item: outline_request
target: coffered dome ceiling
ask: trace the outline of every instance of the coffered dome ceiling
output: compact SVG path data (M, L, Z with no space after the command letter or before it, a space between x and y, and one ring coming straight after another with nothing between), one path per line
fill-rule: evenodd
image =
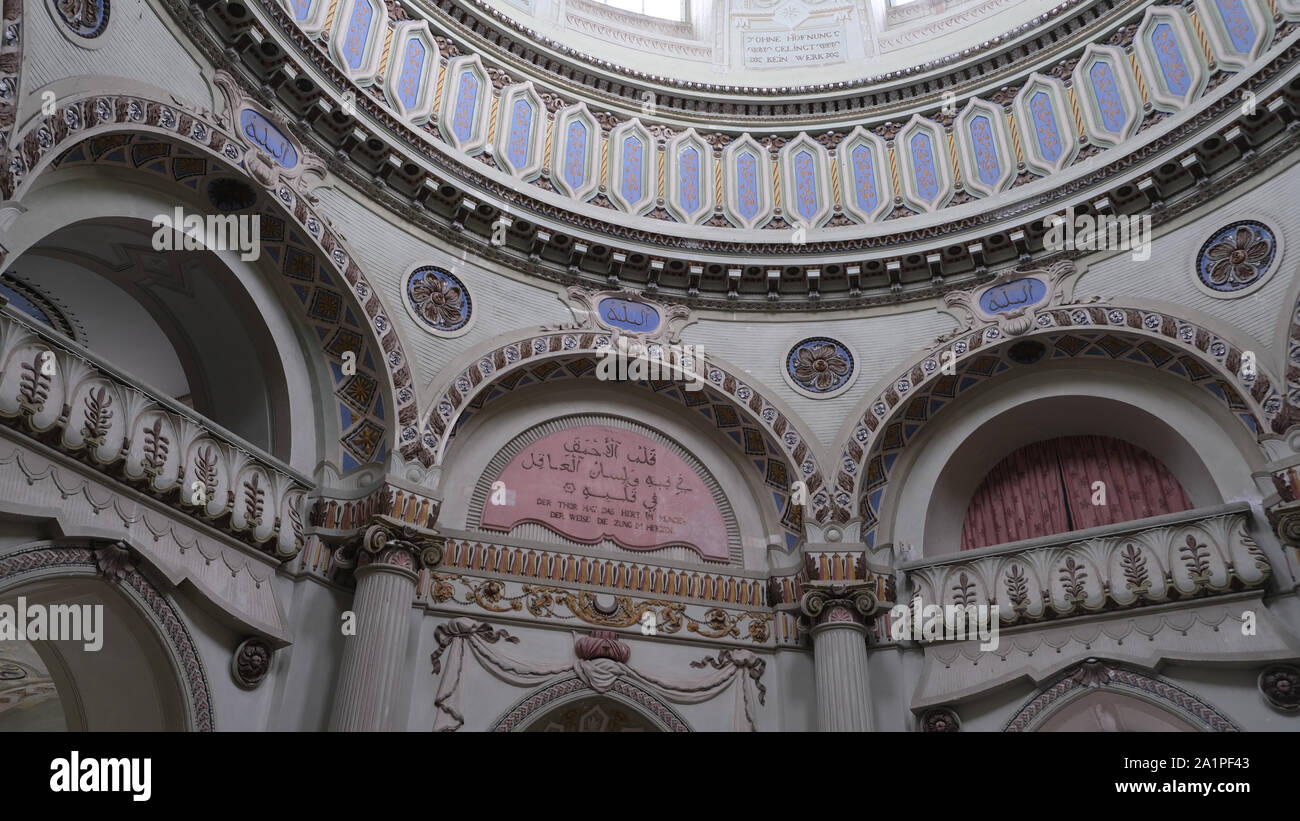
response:
M1064 211L1125 214L1153 209L1166 219L1203 201L1216 177L1242 179L1294 144L1300 82L1296 77L1298 0L1225 0L1163 4L1137 0L1076 0L1059 4L919 1L895 7L876 0L845 3L842 16L821 13L840 0L736 0L695 8L689 25L713 29L707 69L690 70L687 56L612 45L633 28L608 29L604 41L572 21L578 12L628 17L630 13L583 0L424 0L258 0L257 14L230 19L237 4L212 7L208 17L221 40L247 43L242 61L298 118L285 127L348 162L334 169L411 218L508 266L560 281L623 282L691 299L793 304L934 296L935 289L1042 252L1046 218ZM743 36L758 31L800 54L797 34L837 27L840 61L820 66L811 84L802 69L759 70ZM938 26L966 14L979 22L892 52L883 47L896 32ZM870 60L851 51L874 48Z

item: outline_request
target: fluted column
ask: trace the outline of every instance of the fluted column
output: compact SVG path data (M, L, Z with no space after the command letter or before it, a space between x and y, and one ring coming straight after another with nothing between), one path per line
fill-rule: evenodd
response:
M868 677L867 638L867 619L876 611L878 603L868 584L807 582L800 606L813 639L818 720L818 730L832 732L860 732L873 730Z
M371 525L365 532L359 549L342 548L336 555L344 566L355 561L356 588L352 609L356 617L356 635L346 637L329 729L343 731L378 731L391 729L390 716L395 700L399 677L408 673L407 645L411 609L419 568L436 566L442 559L441 541L433 534L398 527L382 521Z

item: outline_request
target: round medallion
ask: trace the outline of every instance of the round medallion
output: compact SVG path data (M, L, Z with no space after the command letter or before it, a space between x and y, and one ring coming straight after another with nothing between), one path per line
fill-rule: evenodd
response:
M110 0L53 0L58 16L69 29L78 36L89 39L99 37L107 27L110 13Z
M1255 220L1239 220L1223 227L1213 234L1199 249L1196 260L1198 286L1216 296L1239 296L1252 292L1264 284L1281 256L1280 242L1276 233L1262 222Z
M458 335L468 330L472 314L472 302L467 289L457 277L445 270L434 266L422 266L414 269L407 277L405 290L407 310L430 332L446 335Z
M851 385L856 375L853 354L846 345L836 340L824 337L811 337L799 341L792 347L787 355L784 374L794 390L813 398L826 398L840 394Z

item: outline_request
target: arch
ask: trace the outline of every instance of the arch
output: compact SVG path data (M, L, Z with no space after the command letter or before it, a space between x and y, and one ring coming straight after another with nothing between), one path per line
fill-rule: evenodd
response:
M108 552L119 550L111 547L93 550L85 546L44 544L39 543L0 554L0 594L10 594L39 582L79 581L95 580L117 592L137 615L147 623L163 651L183 697L183 729L194 731L212 731L215 727L212 695L197 647L175 603L129 562Z
M271 290L260 287L261 274L232 255L206 250L154 251L150 244L153 230L138 209L118 202L147 198L160 207L171 201L167 194L153 195L115 180L62 182L62 175L54 174L54 183L28 197L44 212L59 214L40 228L51 231L12 260L10 271L37 274L47 291L79 309L86 332L76 341L115 369L181 403L276 458L310 472L317 459L317 424L290 425L290 419L312 419L323 414L310 403L313 391L304 375L302 346ZM87 211L103 215L81 220ZM264 308L268 295L275 304Z
M1278 390L1279 381L1259 365L1253 377L1238 375L1243 348L1200 323L1152 308L1108 305L1067 299L1073 263L1060 263L1046 270L1011 272L981 289L981 295L1028 278L1044 282L1045 288L1033 291L1035 303L1009 312L990 314L979 307L974 291L948 294L948 305L967 312L969 319L940 344L895 373L880 392L864 401L842 429L839 470L836 475L834 510L814 509L817 520L849 521L856 500L865 542L873 547L881 504L898 458L916 435L946 406L973 387L1041 362L1091 362L1147 368L1174 376L1203 390L1257 441L1276 430L1283 400ZM944 373L949 362L954 373Z
M597 692L576 675L545 686L526 696L514 705L494 723L492 732L515 732L528 730L536 722L560 706L584 699ZM623 678L619 678L603 695L612 700L631 709L664 732L692 732L691 728L680 715L661 699Z
M1140 373L1087 371L1075 363L1064 363L1058 368L1039 372L1025 371L971 394L961 406L953 408L945 424L921 432L893 465L891 476L898 484L897 491L881 502L879 540L920 547L924 557L955 553L961 537L962 518L981 480L1004 456L1020 447L1055 436L1096 435L1112 437L1142 448L1169 467L1188 493L1193 507L1212 507L1239 496L1245 487L1255 487L1250 472L1258 466L1238 458L1242 448L1253 448L1244 432L1218 429L1218 421L1192 402L1179 384L1155 385ZM1171 409L1182 415L1167 418Z
M625 382L700 415L724 435L717 438L731 446L745 463L753 465L758 481L768 489L785 533L787 551L792 550L803 535L803 510L791 502L791 486L794 481L804 481L811 504L829 505L829 494L824 486L816 442L788 408L772 392L721 359L707 356L702 388L688 391L681 382ZM435 464L443 464L450 442L467 421L489 402L521 387L559 380L594 380L601 351L611 347L611 334L594 329L543 330L530 334L507 333L472 349L453 364L428 397L428 410L422 426L425 447L434 454Z
M1093 658L1084 661L1062 674L1054 683L1035 694L1018 709L1003 727L1004 732L1030 732L1039 729L1062 710L1095 693L1112 693L1133 698L1161 709L1196 729L1209 732L1239 732L1237 725L1211 705L1173 683L1129 668Z
M25 130L8 165L0 170L0 191L12 211L23 212L21 201L51 168L79 164L114 164L137 171L149 171L195 192L200 180L219 172L248 180L258 195L263 218L262 246L297 299L287 301L316 333L329 364L341 413L351 413L351 424L339 443L358 465L381 461L386 451L397 447L405 458L430 463L414 426L419 415L411 373L400 334L381 298L328 218L318 211L305 176L309 172L319 175L322 164L297 144L293 173L286 173L263 148L232 126L230 119L206 111L158 101L143 95L66 95L53 115L35 118ZM218 71L217 82L226 95L229 115L254 114L264 123L279 122L270 111L243 97L230 75ZM346 350L359 351L356 375L343 375L341 354ZM384 400L383 418L376 413L375 399ZM350 313L356 326L345 322Z

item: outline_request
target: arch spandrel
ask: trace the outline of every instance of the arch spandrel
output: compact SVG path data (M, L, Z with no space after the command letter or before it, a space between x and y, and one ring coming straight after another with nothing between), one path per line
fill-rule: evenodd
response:
M666 352L681 339L681 330L689 321L689 313L679 306L662 305L633 292L570 290L576 321L566 326L505 333L472 349L446 369L447 376L426 393L427 413L422 426L425 447L435 454L435 464L442 464L459 429L497 397L527 386L560 380L596 380L596 373L602 351L617 347L620 330L599 317L600 307L616 300L654 307L660 321L653 333L623 335ZM785 530L784 550L791 551L803 536L804 512L790 501L793 482L804 481L810 505L827 507L831 504L822 473L820 446L789 408L771 391L728 363L704 352L704 369L699 390L687 390L682 382L658 381L639 383L639 387L708 421L718 431L718 440L733 449L741 460L753 466L755 480L768 492L766 500Z
M0 191L20 211L22 198L55 170L79 164L110 165L147 172L188 189L186 197L198 195L210 176L224 174L246 179L257 193L262 220L261 248L282 275L281 286L297 298L285 300L320 337L322 354L329 363L341 429L340 469L345 471L383 460L388 452L400 452L407 460L426 461L414 425L417 417L415 392L403 342L378 289L371 284L334 224L316 209L310 186L323 175L324 165L305 149L284 117L246 98L228 75L218 71L217 84L225 94L227 116L135 95L88 96L62 99L55 114L35 120L23 131L15 161L0 171ZM345 374L341 363L347 350L357 354L356 374ZM23 249L11 246L9 262Z
M947 404L965 391L988 380L1040 361L1088 358L1100 362L1129 364L1169 373L1203 389L1257 441L1277 435L1284 405L1279 380L1258 362L1253 377L1242 375L1242 347L1194 320L1151 308L1108 304L1099 298L1077 299L1072 293L1076 271L1072 262L1059 262L1047 268L1009 271L981 288L947 294L947 311L960 318L961 325L932 349L895 373L848 418L839 438L840 468L836 476L835 522L861 516L863 542L876 546L875 532L894 464L913 437Z

